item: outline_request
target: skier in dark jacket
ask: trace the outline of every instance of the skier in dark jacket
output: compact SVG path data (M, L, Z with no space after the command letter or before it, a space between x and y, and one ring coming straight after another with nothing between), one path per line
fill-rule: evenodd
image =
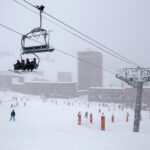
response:
M27 57L26 61L25 68L26 69L29 71L31 67L30 68L31 64L30 66L30 61Z
M88 118L88 112L85 112L85 118Z
M15 121L15 112L16 111L12 110L11 115L10 122L13 118L13 121Z
M21 64L19 60L18 59L16 64L14 64L14 70L19 70L20 68L20 64Z
M36 58L33 59L34 65L34 69L37 69L38 65L36 61Z
M34 67L35 65L34 61L31 61L30 66L31 71L34 71L32 70L36 67Z

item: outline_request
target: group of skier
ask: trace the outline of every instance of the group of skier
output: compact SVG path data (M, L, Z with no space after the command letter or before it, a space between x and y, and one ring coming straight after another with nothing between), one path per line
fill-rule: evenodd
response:
M18 59L16 64L14 64L14 70L24 70L33 71L33 69L37 69L38 65L36 61L36 58L34 58L31 62L27 57L26 62L25 61L23 58L20 62Z

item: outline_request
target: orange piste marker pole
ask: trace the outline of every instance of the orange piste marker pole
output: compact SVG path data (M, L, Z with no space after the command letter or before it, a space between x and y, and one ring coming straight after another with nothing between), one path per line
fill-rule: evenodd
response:
M140 114L140 121L142 121L142 116Z
M104 132L105 128L105 116L101 116L101 130L103 130Z
M78 118L78 125L81 125L81 115L79 113Z
M129 114L127 112L126 118L126 122L130 121L129 120Z
M114 124L114 115L112 115L112 121Z
M91 112L90 117L90 123L93 123L93 116Z

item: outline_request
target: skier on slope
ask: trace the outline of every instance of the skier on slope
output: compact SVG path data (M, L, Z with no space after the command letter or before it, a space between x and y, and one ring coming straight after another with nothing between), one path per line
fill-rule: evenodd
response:
M15 121L15 115L16 115L14 110L12 110L11 115L10 122L13 118L13 121Z
M85 118L88 118L88 112L85 112Z

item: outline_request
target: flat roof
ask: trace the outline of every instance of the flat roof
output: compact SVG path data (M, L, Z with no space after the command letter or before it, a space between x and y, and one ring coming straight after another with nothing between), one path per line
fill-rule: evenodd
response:
M57 82L43 81L26 81L23 83L43 83L56 84L78 84L75 82Z
M18 73L16 73L12 71L0 71L0 76L10 76L23 77Z
M121 89L122 91L122 87L90 87L90 89ZM128 87L124 87L124 89L133 89L133 87L127 86ZM143 86L144 89L149 89L150 87L150 86Z
M120 87L90 87L90 89L123 89Z

